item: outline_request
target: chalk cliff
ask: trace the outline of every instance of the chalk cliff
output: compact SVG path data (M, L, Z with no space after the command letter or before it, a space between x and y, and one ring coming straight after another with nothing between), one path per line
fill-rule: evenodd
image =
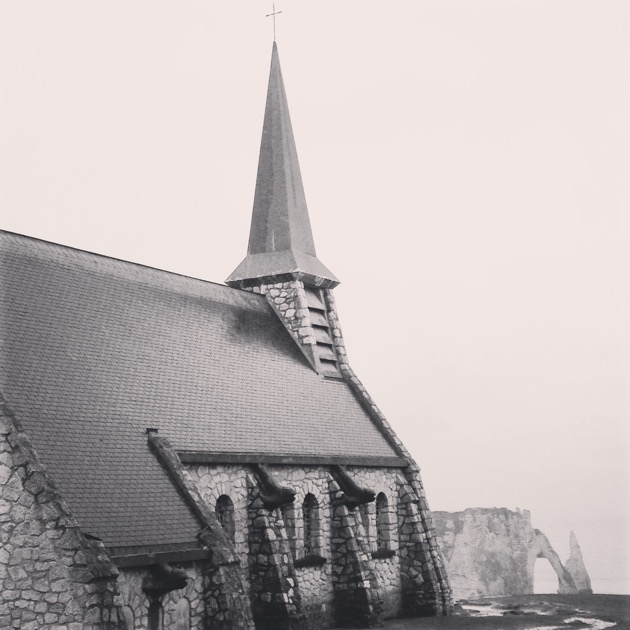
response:
M569 558L565 564L567 571L571 574L578 592L581 593L592 593L591 581L583 560L581 549L574 532L570 533L570 554Z
M529 511L513 511L503 508L469 508L460 513L433 512L434 527L443 554L455 599L479 596L496 596L533 593L534 583L534 565L537 558L546 558L558 575L558 593L576 593L579 589L572 573L563 566L557 554L543 533L533 528ZM574 572L585 591L590 582L576 541L575 551L572 543L572 553Z

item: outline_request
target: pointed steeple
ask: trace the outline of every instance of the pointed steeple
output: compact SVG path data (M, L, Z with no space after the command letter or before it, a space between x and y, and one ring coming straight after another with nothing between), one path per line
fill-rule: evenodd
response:
M307 285L330 288L336 286L340 281L317 259L311 228L279 60L277 46L274 40L254 201L247 256L226 281L229 285L245 287L252 286L256 281L267 282L291 277L302 280Z

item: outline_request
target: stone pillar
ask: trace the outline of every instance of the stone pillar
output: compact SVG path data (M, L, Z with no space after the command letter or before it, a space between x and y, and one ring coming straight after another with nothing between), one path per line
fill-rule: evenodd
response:
M578 593L593 594L590 577L585 566L580 547L574 532L570 532L570 556L564 566L573 579Z
M344 494L335 480L330 480L329 487L332 517L331 528L332 573L334 596L335 619L338 625L348 627L373 627L381 624L381 606L377 580L370 569L367 544L364 536L359 536L359 529L364 534L363 526L356 521L359 517L357 509L349 510L344 501Z
M251 606L255 624L257 630L300 630L303 626L300 597L288 540L279 509L271 511L265 508L256 479L251 473L247 475L248 494L248 535L251 596Z

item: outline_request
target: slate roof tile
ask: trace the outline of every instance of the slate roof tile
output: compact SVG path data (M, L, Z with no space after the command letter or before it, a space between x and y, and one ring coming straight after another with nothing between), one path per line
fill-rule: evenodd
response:
M83 529L114 546L192 543L200 527L147 445L146 427L156 428L179 450L237 453L243 452L288 455L397 456L364 412L345 383L324 380L311 369L299 349L262 296L0 231L0 390L17 413L45 465L53 475Z

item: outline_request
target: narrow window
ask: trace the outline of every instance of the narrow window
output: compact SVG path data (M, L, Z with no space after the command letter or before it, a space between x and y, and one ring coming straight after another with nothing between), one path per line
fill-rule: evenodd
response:
M319 508L318 503L314 495L310 493L305 496L303 504L304 543L304 552L305 556L314 555L319 555Z
M228 495L221 495L217 500L215 511L217 518L222 526L227 536L233 544L235 541L235 533L234 510L233 502Z
M295 511L293 504L287 504L282 506L282 515L289 544L292 556L295 558L296 552L295 546L296 540L296 534Z
M365 532L366 542L369 548L370 542L370 517L368 504L363 504L359 506L359 512L361 523L363 527Z
M388 511L388 503L386 495L383 493L379 493L376 499L376 538L377 550L385 550L389 548L390 538Z

